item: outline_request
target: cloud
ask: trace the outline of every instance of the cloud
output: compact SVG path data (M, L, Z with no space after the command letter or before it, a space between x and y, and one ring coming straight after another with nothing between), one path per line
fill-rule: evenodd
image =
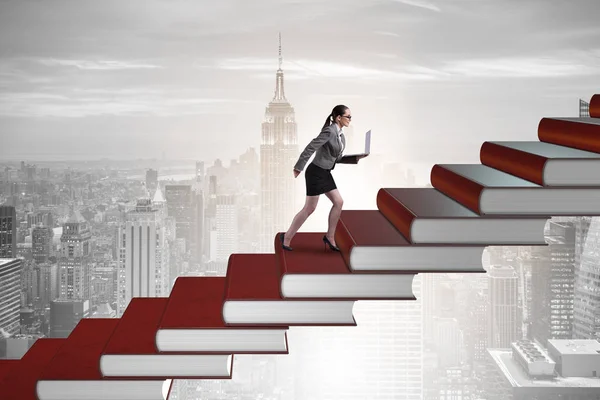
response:
M415 7L427 9L432 11L441 12L440 8L429 2L420 0L392 0L395 2L404 4Z
M157 65L143 63L139 63L127 61L109 60L103 60L99 61L93 60L77 60L55 59L38 59L37 62L47 66L60 66L75 67L82 70L119 70L142 69L149 69L164 68Z
M60 117L73 118L102 115L116 115L120 116L135 115L164 116L175 116L209 114L216 114L224 112L232 105L247 104L253 104L257 101L243 99L198 97L191 91L164 91L132 88L120 90L88 89L62 90L66 95L41 92L8 92L0 93L0 116L19 117Z
M389 36L395 37L399 37L401 36L397 33L386 31L374 31L373 33L378 35Z
M598 50L589 52L570 52L560 55L553 56L521 57L507 57L483 59L471 59L452 61L440 69L444 72L457 76L501 78L516 78L527 77L534 78L567 77L598 74L600 70L600 60L597 55Z
M301 59L293 61L288 60L284 63L283 70L288 73L285 79L316 79L320 78L335 79L352 79L375 80L412 80L435 79L444 73L430 69L416 66L400 68L396 70L377 69L348 63L338 63L320 60ZM245 71L261 71L252 76L263 78L273 79L273 63L272 59L248 58L238 58L236 59L225 59L216 63L216 68L226 70Z

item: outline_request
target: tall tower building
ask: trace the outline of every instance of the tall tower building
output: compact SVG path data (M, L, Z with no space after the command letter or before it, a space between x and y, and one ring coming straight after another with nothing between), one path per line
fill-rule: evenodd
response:
M35 226L32 231L32 254L35 262L39 264L47 262L49 257L52 255L52 244L54 233L53 228L46 226Z
M158 185L158 171L153 169L148 169L146 172L146 189L150 194L154 193Z
M579 99L579 117L590 117L589 110L589 103L581 99Z
M191 250L194 246L193 240L195 236L194 233L194 218L195 212L193 204L193 197L191 185L167 185L165 188L165 196L167 203L168 217L174 217L176 222L176 238L181 238L185 239L186 247L186 251Z
M20 332L21 284L21 279L22 259L12 259L0 258L0 299L2 300L0 304L0 337L10 336Z
M573 339L600 339L600 268L598 267L600 264L600 218L593 217L589 226L583 247L579 265L576 265L575 273L574 294L573 327Z
M281 35L279 35L279 67L276 73L276 82L274 96L266 109L262 125L262 133L260 153L261 173L261 228L259 249L263 252L273 252L273 242L277 231L286 230L293 218L296 210L296 188L293 173L293 166L298 156L298 148L297 127L294 110L286 98L284 92L284 76L282 68L281 41Z
M118 283L117 317L121 317L132 297L167 297L170 291L169 282L169 269L167 263L167 248L165 240L165 232L164 221L161 217L159 211L154 208L149 199L138 200L135 210L129 212L126 217L126 222L119 228L120 256Z
M91 245L90 241L91 237L91 232L88 224L78 211L72 209L69 218L63 227L63 232L61 238L61 247L59 255L59 281L60 291L59 295L62 300L90 300L91 275L90 271Z
M540 342L544 347L549 339L572 339L572 333L575 271L574 255L575 251L575 227L573 222L556 222L552 220L549 223L549 233L545 236L549 246L532 246L532 303L531 330L532 338Z
M216 212L215 222L216 220L217 243L216 255L217 261L227 261L231 253L237 252L238 244L238 215L236 207L235 195L217 195Z
M16 211L15 207L0 205L0 258L15 258L17 254L17 228Z
M510 348L512 342L517 340L518 322L517 318L518 300L518 279L514 268L508 266L492 265L488 271L489 278L488 333L488 346L491 348Z

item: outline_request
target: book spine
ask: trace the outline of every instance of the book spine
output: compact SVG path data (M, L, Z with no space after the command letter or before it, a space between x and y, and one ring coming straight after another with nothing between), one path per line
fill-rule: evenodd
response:
M481 147L480 152L480 160L482 164L490 167L527 180L542 186L544 186L543 174L544 166L548 158L486 141Z
M478 183L436 164L432 168L430 177L431 183L433 187L476 213L481 215L480 204L479 200L484 187Z
M560 120L548 118L542 118L538 126L538 137L540 141L593 152L600 153L600 125Z
M412 223L416 217L411 210L407 208L393 196L389 192L388 190L382 188L378 192L376 199L376 203L379 210L392 225L410 242L412 242L411 233Z
M335 232L335 241L348 268L351 272L353 269L350 262L350 256L352 249L356 244L350 233L343 220L343 214L337 224Z
M224 292L223 303L225 303L230 297L230 293L231 279L232 273L231 268L233 264L233 260L235 256L235 254L230 254L229 258L228 259L228 264L225 277L225 287ZM222 315L223 321L224 319Z
M600 118L600 94L594 94L591 99L590 102L589 107L589 111L590 117L596 118Z

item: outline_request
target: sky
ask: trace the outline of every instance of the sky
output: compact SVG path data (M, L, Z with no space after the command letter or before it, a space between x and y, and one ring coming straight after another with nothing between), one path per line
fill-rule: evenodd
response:
M485 140L537 140L537 125L542 117L578 116L578 99L589 100L594 93L600 93L600 3L596 0L374 0L318 1L314 0L170 1L145 0L0 1L0 160L55 160L160 158L209 160L219 157L227 163L252 147L259 149L262 122L267 105L273 97L278 59L278 35L281 31L285 95L294 108L298 125L299 151L318 134L324 120L336 103L350 106L355 132L373 131L372 151L406 162L478 162L479 148Z

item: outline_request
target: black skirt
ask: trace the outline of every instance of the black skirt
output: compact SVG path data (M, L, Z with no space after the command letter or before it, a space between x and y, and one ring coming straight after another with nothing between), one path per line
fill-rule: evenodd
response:
M306 187L306 192L307 196L314 196L322 194L337 188L330 170L324 169L312 163L310 163L306 169L305 173Z

